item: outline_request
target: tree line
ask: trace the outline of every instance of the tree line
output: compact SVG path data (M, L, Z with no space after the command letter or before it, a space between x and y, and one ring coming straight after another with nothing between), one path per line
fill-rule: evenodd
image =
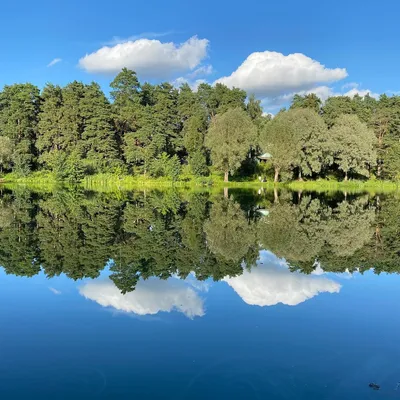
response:
M194 92L187 83L178 88L168 83L154 84L140 83L134 71L123 69L110 84L110 100L97 83L85 84L75 81L63 87L47 84L41 91L30 83L5 86L0 93L0 168L2 173L11 172L24 176L34 171L48 171L58 180L80 181L84 176L104 173L168 178L174 180L187 176L206 176L213 173L222 173L224 178L265 176L275 180L333 177L341 179L376 177L383 179L398 179L400 172L400 96L381 96L378 100L370 96L332 97L324 103L315 95L295 96L289 109L283 109L274 118L264 114L259 100L236 87L231 89L222 84L210 85L202 82ZM273 156L265 163L258 163L258 156L266 152Z
M275 197L269 192L261 197L250 192L232 191L228 198L206 192L182 193L173 190L127 193L123 195L107 195L79 190L69 190L40 194L20 188L12 192L4 191L0 203L0 264L9 275L32 276L42 271L49 277L64 274L72 279L96 278L106 266L110 266L111 278L123 293L133 290L140 278L145 279L153 276L165 279L177 275L184 279L193 271L199 280L212 279L219 280L227 276L237 276L243 273L243 264L248 268L256 267L260 249L266 249L285 259L293 270L310 273L319 265L326 271L342 272L374 268L376 272L400 272L400 236L399 232L400 202L395 198L368 195L327 198L286 192L276 193ZM261 207L268 208L269 215L265 216L257 210Z

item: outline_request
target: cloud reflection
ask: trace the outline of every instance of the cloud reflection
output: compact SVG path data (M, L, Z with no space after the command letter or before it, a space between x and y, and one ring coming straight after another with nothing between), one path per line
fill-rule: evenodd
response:
M160 280L156 278L152 278L147 280L140 280L137 285L135 290L129 293L122 294L112 281L108 280L94 281L89 282L79 288L79 293L86 298L94 301L104 307L111 307L118 310L139 315L152 315L162 312L170 312L175 309L190 318L204 316L204 307L202 298L190 287L183 281L173 278L166 280Z
M325 277L319 276L305 275L298 272L290 272L286 264L271 253L265 252L261 252L261 263L250 272L246 271L241 275L236 277L224 279L246 303L250 305L267 306L275 305L279 303L294 306L314 297L320 293L338 293L341 288L340 284Z

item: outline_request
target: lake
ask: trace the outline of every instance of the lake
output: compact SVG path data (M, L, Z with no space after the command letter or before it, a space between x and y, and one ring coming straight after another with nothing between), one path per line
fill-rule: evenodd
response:
M198 399L400 399L400 203L398 194L303 193L254 190L188 191L178 190L99 193L77 189L65 189L42 193L18 187L13 190L2 188L0 199L0 316L0 398L5 399ZM379 385L379 391L369 386L370 382Z

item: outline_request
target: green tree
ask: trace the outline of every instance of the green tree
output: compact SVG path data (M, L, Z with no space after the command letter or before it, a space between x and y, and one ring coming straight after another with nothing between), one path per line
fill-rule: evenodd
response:
M0 135L10 138L13 142L14 147L13 162L13 169L20 174L26 174L31 171L34 165L36 154L35 143L37 132L37 126L40 103L40 96L39 89L33 85L28 83L26 84L17 84L9 86L5 86L2 92L0 92Z
M118 156L118 149L113 122L110 104L97 83L93 83L86 86L85 92L80 104L81 114L84 120L84 128L82 133L82 137L85 154L85 163L89 171L94 172L105 172L112 171L119 165Z
M139 119L142 109L142 99L141 86L135 72L124 67L121 71L110 84L111 90L110 94L114 104L112 106L115 114L114 119L117 132L118 145L120 146L124 143L125 135L130 132L135 132L138 128Z
M329 155L329 140L328 131L325 122L316 112L309 108L296 108L288 111L286 116L290 121L296 134L299 146L296 161L292 164L298 168L298 177L301 181L302 176L309 176L320 173L324 166L329 165L332 161Z
M350 115L355 113L353 107L351 98L347 96L339 96L337 97L331 97L327 99L322 109L323 117L328 127L331 128L335 123L338 117L339 117L343 114L348 114Z
M321 109L322 101L316 94L312 93L303 96L296 94L294 95L292 103L290 108L293 109L301 108L306 109L310 109L317 113L319 113Z
M270 161L275 171L274 181L278 182L281 173L289 171L298 163L300 151L300 144L299 135L288 112L284 111L279 113L269 122L265 126L260 135L260 145L263 151L269 152L272 156Z
M39 162L44 168L54 172L60 178L64 178L64 164L66 157L66 150L62 124L63 112L63 101L62 90L59 86L55 86L51 84L47 84L42 91L42 99L41 112L39 113L38 132L38 136L36 142L36 146L39 153Z
M201 110L191 116L185 121L183 129L183 138L184 146L189 155L188 160L192 173L197 176L207 175L208 170L204 144L205 136L207 129L207 122L205 113Z
M229 173L232 174L240 167L245 158L249 153L251 146L254 142L257 135L257 131L255 126L246 112L238 108L232 109L221 115L214 117L209 128L206 138L206 146L210 149L211 157L214 167L224 173L224 180L226 183L229 179Z
M376 164L375 139L375 134L363 123L359 119L356 115L342 115L336 120L335 125L330 131L333 158L334 162L345 175L347 181L349 173L354 173L368 177L371 169Z
M10 169L12 160L12 158L14 151L13 144L12 140L8 137L4 136L0 136L0 172L2 173L4 169Z
M79 82L75 81L62 88L62 97L63 101L61 122L60 120L62 136L60 139L60 144L62 151L59 152L65 155L65 175L67 179L74 181L79 181L83 176L85 172L85 167L83 161L85 153L84 143L82 138L84 127L84 119L81 110L81 102L85 93L85 86Z

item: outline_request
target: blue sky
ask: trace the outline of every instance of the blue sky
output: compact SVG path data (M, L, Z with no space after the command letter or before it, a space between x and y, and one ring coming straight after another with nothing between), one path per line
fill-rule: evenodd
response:
M30 1L22 0L3 4L0 31L2 55L0 59L0 85L29 81L41 87L49 81L63 85L75 79L87 82L96 80L106 89L121 65L136 69L141 79L156 82L168 80L177 84L186 80L195 87L198 80L212 83L217 80L255 92L267 109L273 109L288 101L295 92L305 93L313 91L323 97L339 93L396 92L400 90L398 79L399 47L398 20L400 3L394 0L384 0L379 2L339 0L327 2L313 0L276 2L264 1L243 3L204 0L200 3L179 0L161 1L81 1L71 0L62 4L47 0ZM56 59L62 60L49 67L48 65Z

